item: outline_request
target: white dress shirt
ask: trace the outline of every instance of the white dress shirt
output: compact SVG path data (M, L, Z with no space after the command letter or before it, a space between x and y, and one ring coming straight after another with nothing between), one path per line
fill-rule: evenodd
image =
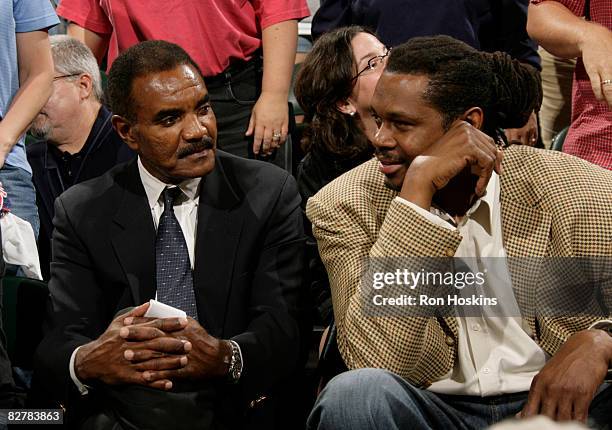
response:
M178 197L174 203L174 212L184 236L188 250L192 271L194 267L195 240L197 229L197 210L199 202L199 185L202 178L194 178L183 181L177 185L184 194ZM173 185L164 183L149 173L138 157L138 167L141 179L147 198L156 231L164 208L164 203L162 193L166 187L173 187Z
M457 318L459 338L458 345L458 358L452 370L440 380L432 384L428 389L435 392L448 394L486 396L528 391L533 378L546 363L547 355L526 331L528 327L523 323L510 280L503 243L499 194L499 176L493 173L484 196L475 203L457 225L451 216L433 207L428 211L399 197L395 198L400 202L408 205L432 223L459 232L462 238L455 254L455 258L468 257L465 261L472 271L486 273L482 294L486 297L498 297L498 306L494 309L484 306L479 307L481 315L475 317L475 306L466 312L467 317Z

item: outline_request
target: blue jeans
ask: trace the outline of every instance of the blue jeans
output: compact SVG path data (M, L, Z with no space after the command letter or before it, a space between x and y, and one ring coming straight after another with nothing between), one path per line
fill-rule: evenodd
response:
M36 202L36 192L32 180L31 174L24 169L5 164L0 171L0 181L8 195L11 205L10 212L30 223L34 231L35 237L38 238L39 226L39 217Z
M307 428L320 430L351 429L383 429L387 430L402 429L480 429L485 428L506 418L510 418L521 411L527 399L527 392L488 397L443 395L415 387L397 375L382 369L360 369L343 373L332 379L319 397L308 420ZM612 411L612 388L609 387L595 397L589 412L590 425L594 428L604 428L609 422Z

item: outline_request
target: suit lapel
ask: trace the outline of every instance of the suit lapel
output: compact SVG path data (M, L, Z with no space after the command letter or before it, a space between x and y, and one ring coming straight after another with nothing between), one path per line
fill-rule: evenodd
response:
M222 334L232 281L234 262L241 234L243 221L240 211L231 211L239 203L240 198L232 186L226 173L219 157L217 157L215 170L203 179L201 185L198 212L198 219L195 249L194 285L198 307L199 322L214 336L218 336Z
M194 285L200 323L213 335L220 335L223 329L231 287L234 263L242 228L243 220L240 212L231 210L241 200L230 183L223 169L222 163L217 157L215 170L203 179L200 190L195 248ZM117 180L124 189L123 197L113 221L111 241L129 284L135 305L155 297L155 230L145 192L140 179L136 161L132 161L123 177Z
M111 241L119 262L122 267L130 287L134 304L138 305L155 297L155 230L151 213L146 196L138 171L136 159L128 167L122 176L117 178L118 183L124 190L123 197L113 220L113 226L111 230Z

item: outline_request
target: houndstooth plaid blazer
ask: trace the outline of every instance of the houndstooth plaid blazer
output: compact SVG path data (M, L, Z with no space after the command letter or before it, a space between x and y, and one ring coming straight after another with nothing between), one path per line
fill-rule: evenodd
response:
M378 169L377 160L371 160L337 178L308 201L307 211L330 282L340 352L349 369L368 367L384 368L401 376L416 386L426 387L450 371L457 356L458 334L456 319L452 318L373 317L364 315L361 308L360 280L367 257L418 256L453 256L462 238L458 232L448 230L430 223L406 205L393 201L397 194L384 186L384 176ZM612 256L612 172L563 153L533 149L525 146L511 146L504 151L503 168L500 185L501 213L504 246L508 257ZM539 316L536 311L533 317L526 318L535 339L546 352L553 355L572 333L585 329L598 318L584 316L568 318ZM535 273L513 273L512 280L516 296L517 286ZM612 309L612 293L608 290L604 297L607 309Z

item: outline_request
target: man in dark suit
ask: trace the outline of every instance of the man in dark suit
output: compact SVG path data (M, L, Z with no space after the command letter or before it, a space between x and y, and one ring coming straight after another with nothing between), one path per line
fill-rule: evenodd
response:
M298 191L293 179L283 170L265 163L239 158L216 150L216 122L198 65L178 46L164 41L148 41L128 49L114 62L109 77L109 95L115 129L139 159L117 167L100 177L71 188L56 199L50 289L51 301L46 335L37 352L37 382L70 410L84 411L85 407L71 408L71 399L88 399L88 413L78 424L83 428L216 428L242 428L245 424L245 406L293 372L299 353L299 332L296 314L301 283L303 240ZM144 315L152 298L185 311L190 318L149 318ZM135 305L128 313L116 314Z
M54 78L53 91L49 99L30 127L30 133L40 140L27 145L27 156L32 169L32 175L37 194L37 204L41 227L38 242L43 279L49 280L49 265L51 257L51 237L53 229L54 205L55 199L72 185L101 175L119 163L135 158L135 154L122 140L112 128L110 111L101 103L102 95L101 77L95 57L83 43L66 35L55 35L50 37L51 50L54 62Z

